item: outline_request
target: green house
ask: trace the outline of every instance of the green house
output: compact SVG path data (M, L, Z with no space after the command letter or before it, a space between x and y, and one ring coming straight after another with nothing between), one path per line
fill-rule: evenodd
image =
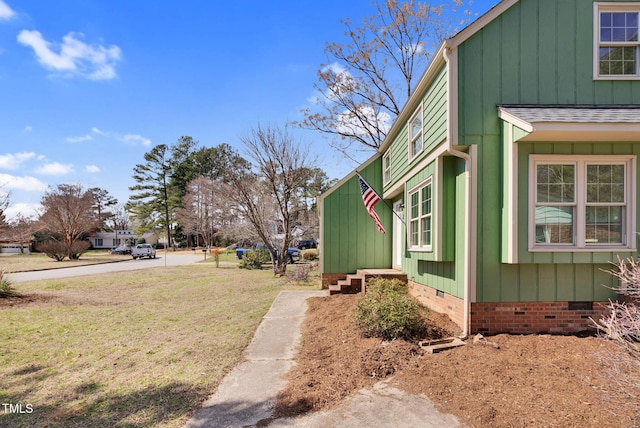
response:
M374 206L387 233L380 233L364 207L355 170L320 197L321 227L321 270L326 288L360 269L392 269L406 273L411 293L436 310L446 313L468 333L529 332L570 332L590 328L589 317L598 317L608 299L617 297L608 287L617 285L615 277L605 272L616 259L637 256L640 190L637 157L640 152L640 1L546 0L504 0L462 31L441 44L378 152L357 170L383 200Z

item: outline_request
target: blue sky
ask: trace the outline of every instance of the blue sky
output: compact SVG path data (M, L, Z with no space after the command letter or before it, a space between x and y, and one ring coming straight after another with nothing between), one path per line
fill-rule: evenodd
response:
M207 147L227 143L242 151L238 140L259 123L277 125L300 119L300 110L310 104L318 67L327 61L323 53L325 42L342 42L344 28L339 20L349 17L356 22L373 11L369 0L275 1L220 2L207 0L188 0L181 2L150 0L0 0L0 191L11 191L10 218L19 212L32 216L46 187L64 183L80 183L88 187L104 187L123 204L128 198L134 164L144 162L143 155L157 144L172 144L186 134ZM318 157L319 165L333 178L339 178L357 166L330 149L324 136L311 132L299 132L299 137ZM496 0L474 0L472 11L482 15Z

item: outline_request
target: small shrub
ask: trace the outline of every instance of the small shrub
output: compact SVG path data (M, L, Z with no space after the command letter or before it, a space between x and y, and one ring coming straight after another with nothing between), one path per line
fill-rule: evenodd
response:
M291 270L287 272L287 277L290 281L299 282L304 282L308 281L311 268L308 264L300 264L296 266L296 268Z
M270 263L271 259L270 255L268 251L263 249L254 250L244 253L242 259L239 264L239 267L245 269L261 269L264 263Z
M67 253L67 249L64 243L57 241L51 240L41 243L38 247L38 249L51 258L57 261L63 261L66 257Z
M0 269L0 298L16 297L20 295L11 285L10 281L6 278L4 269Z
M308 261L314 261L318 259L319 257L318 250L316 249L308 249L302 251L302 259Z
M369 281L364 298L357 305L354 312L355 323L366 337L378 337L386 340L399 339L412 339L425 329L424 317L426 309L414 298L408 295L406 285L396 279L388 279L379 278Z

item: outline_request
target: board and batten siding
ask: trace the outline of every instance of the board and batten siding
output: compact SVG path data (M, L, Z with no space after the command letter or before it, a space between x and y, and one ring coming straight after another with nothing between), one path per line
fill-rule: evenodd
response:
M464 298L463 279L464 245L455 243L461 243L464 236L464 212L465 196L464 163L461 159L448 156L440 159L424 168L406 182L405 206L405 222L409 225L409 204L408 191L424 182L431 177L432 181L433 200L442 205L435 210L433 219L434 233L441 234L440 239L434 243L434 251L405 251L402 266L409 279L416 283L436 289L459 298ZM442 245L440 261L435 258L435 245ZM437 162L439 162L441 171L437 172ZM407 237L405 228L403 238L406 242Z
M322 255L323 273L355 273L356 269L367 268L391 268L391 227L392 215L391 208L382 201L376 204L375 208L387 232L386 236L380 233L364 207L357 178L354 174L322 198L322 214L321 218L323 230ZM381 156L359 171L364 178L380 195L382 186L382 169Z
M480 302L538 301L559 300L578 301L605 300L614 294L601 285L614 283L611 275L602 272L607 254L591 255L540 255L524 254L518 248L520 259L529 263L513 264L502 263L503 239L502 217L504 176L501 126L496 107L501 104L561 105L588 104L640 104L640 81L593 81L593 0L522 0L513 6L461 44L456 51L458 62L458 145L477 145L477 185L476 298ZM518 186L520 193L518 220L520 234L526 233L526 196L527 177L520 175ZM615 143L611 146L615 153L635 153L637 149ZM569 143L557 143L555 147L539 145L535 150L567 150ZM603 150L606 145L585 146L574 144L574 150ZM526 237L520 235L518 245L526 244ZM521 150L518 160L522 165L525 153Z
M445 140L447 128L447 110L446 106L447 100L447 81L446 68L442 67L418 104L422 106L423 128L423 151L409 162L408 124L404 123L401 129L395 137L389 148L391 159L391 177L390 182L386 183L384 189L388 189L401 180L406 180L406 174ZM415 106L413 111L419 107Z

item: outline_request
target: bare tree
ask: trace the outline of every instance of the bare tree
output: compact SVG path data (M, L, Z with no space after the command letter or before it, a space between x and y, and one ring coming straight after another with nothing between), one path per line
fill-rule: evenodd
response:
M196 236L195 245L199 245L200 237L205 246L213 246L219 230L225 226L229 226L234 216L234 205L224 196L229 194L228 185L221 180L216 180L205 177L198 177L187 184L187 192L183 199L183 208L177 211L177 219L181 222L186 233Z
M130 228L130 223L129 214L126 210L124 205L120 204L114 207L112 214L109 219L112 226L114 230L126 230Z
M5 193L0 190L0 233L8 226L7 222L5 212L8 207L9 207L9 203L10 193L8 192Z
M273 260L274 274L285 274L288 260L287 251L291 242L292 219L296 208L295 201L296 192L303 186L314 163L309 157L308 151L299 144L286 128L272 127L263 127L259 125L246 136L241 139L248 157L254 162L255 171L233 169L224 174L231 186L231 192L227 197L237 205L240 215L250 223L271 254L279 254L277 260ZM275 241L277 236L281 238Z
M19 213L18 216L9 223L8 234L9 238L20 245L20 253L23 253L23 247L30 244L33 238L34 233L38 230L38 226L35 220L29 217L26 217Z
M40 201L44 211L40 217L40 222L44 227L57 235L66 248L67 257L76 259L78 255L74 245L83 235L99 224L93 210L93 194L89 191L85 191L80 184L61 184L56 187L58 188L47 190Z
M303 109L304 119L298 125L304 128L320 131L338 139L331 142L333 146L347 156L357 151L377 150L384 140L392 122L399 114L414 87L418 73L422 72L432 50L447 34L446 29L451 27L449 19L463 13L463 0L454 0L434 6L427 2L414 1L381 0L374 3L375 15L363 18L361 25L356 27L348 18L342 21L346 28L347 43L327 43L325 49L328 60L318 72L317 95L314 108ZM448 18L442 16L446 8Z

